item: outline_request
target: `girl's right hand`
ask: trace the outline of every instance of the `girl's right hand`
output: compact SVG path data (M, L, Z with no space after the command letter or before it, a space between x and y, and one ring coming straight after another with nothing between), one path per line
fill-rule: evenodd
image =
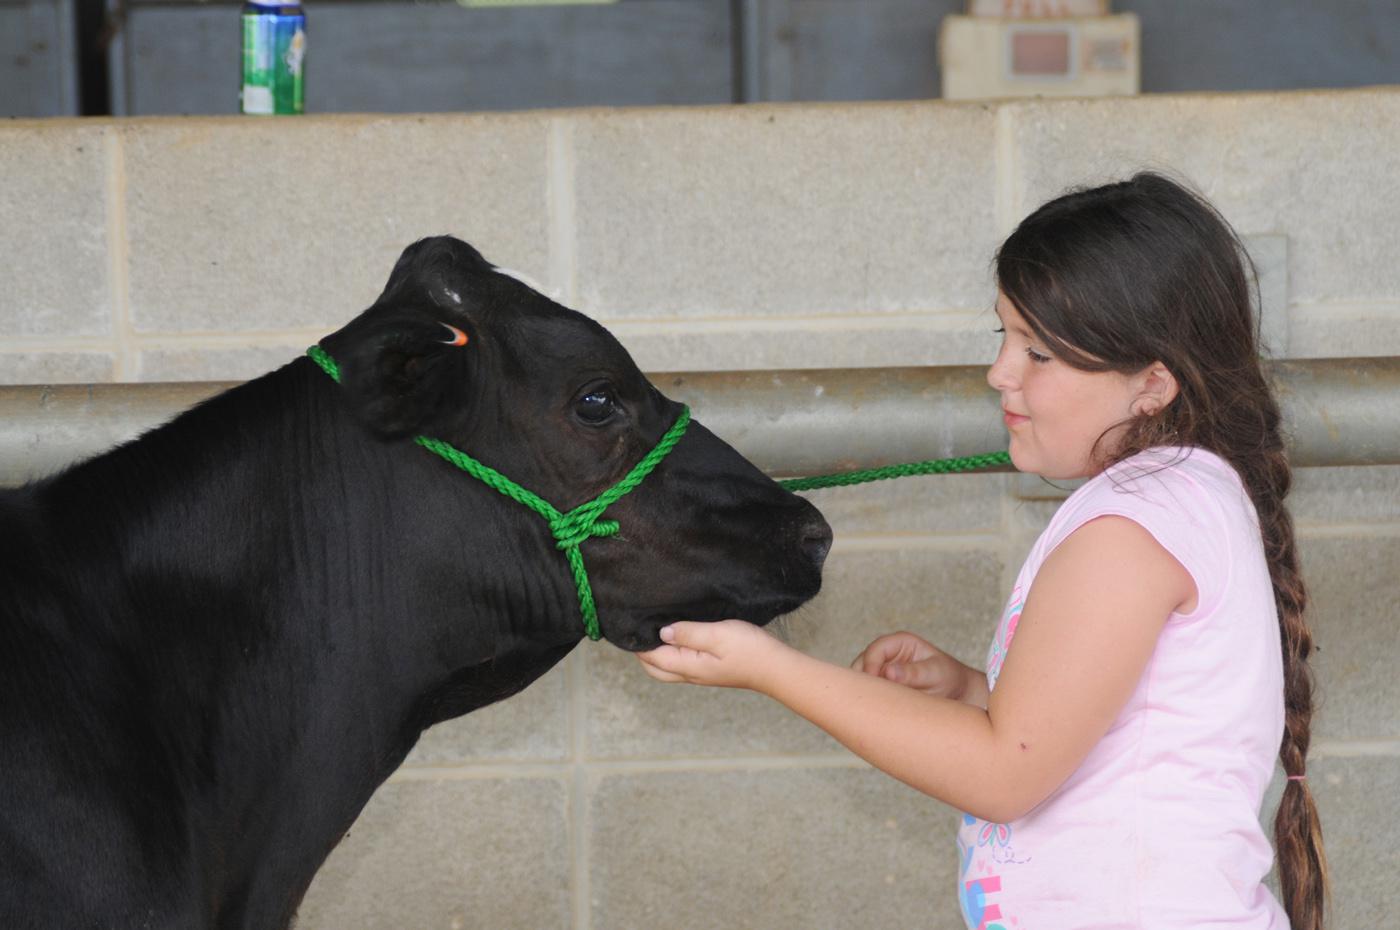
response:
M889 680L941 698L985 705L986 680L983 674L957 660L916 635L906 632L898 632L879 637L870 643L851 663L852 669Z

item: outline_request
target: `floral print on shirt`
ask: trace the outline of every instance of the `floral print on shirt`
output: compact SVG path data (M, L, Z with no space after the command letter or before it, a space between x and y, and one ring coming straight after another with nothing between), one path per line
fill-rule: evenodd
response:
M1007 607L989 650L986 667L989 690L994 688L1021 617L1024 601L1020 585L1014 588Z
M1029 857L1019 858L1011 844L1012 830L1010 825L988 822L964 813L957 837L960 868L958 895L963 916L969 930L1011 930L1020 923L1013 918L1009 921L995 898L1001 890L1005 866L1028 861ZM986 668L989 689L994 688L1019 623L1024 603L1022 591L1019 584L1013 591L988 652ZM973 871L981 873L973 878Z

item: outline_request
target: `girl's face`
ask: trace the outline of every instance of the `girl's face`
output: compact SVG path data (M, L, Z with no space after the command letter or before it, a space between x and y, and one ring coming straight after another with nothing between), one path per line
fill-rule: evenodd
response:
M1133 402L1141 400L1144 375L1125 375L1115 372L1083 372L1053 357L1005 295L998 292L996 312L1001 322L1002 345L986 379L1000 394L1012 462L1018 470L1057 480L1089 477L1099 470L1094 457L1095 444L1099 442L1099 457L1111 452L1117 435L1133 413Z

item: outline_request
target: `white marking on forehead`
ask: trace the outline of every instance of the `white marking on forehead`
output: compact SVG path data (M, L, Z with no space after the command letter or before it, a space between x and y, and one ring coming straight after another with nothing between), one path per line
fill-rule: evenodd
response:
M561 287L546 288L536 280L525 274L516 270L497 266L493 266L494 271L518 281L538 293L553 301L559 302L563 300L563 291Z
M502 274L512 278L522 283L541 294L546 294L546 289L533 279L521 272L515 270L497 266L494 270Z
M462 305L462 299L456 291L449 288L444 287L443 291L455 304Z

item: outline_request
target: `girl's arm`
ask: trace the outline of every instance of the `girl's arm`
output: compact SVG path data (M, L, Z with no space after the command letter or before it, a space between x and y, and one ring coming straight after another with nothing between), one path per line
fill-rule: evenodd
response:
M1138 524L1122 517L1102 517L1076 530L1045 560L1028 595L1015 638L986 709L920 692L871 675L826 663L791 649L752 625L736 621L674 624L663 637L669 644L641 656L649 673L662 680L748 688L770 696L820 727L871 764L923 792L985 820L1005 823L1026 814L1069 776L1107 730L1135 688L1169 614L1194 610L1197 590L1188 572Z

